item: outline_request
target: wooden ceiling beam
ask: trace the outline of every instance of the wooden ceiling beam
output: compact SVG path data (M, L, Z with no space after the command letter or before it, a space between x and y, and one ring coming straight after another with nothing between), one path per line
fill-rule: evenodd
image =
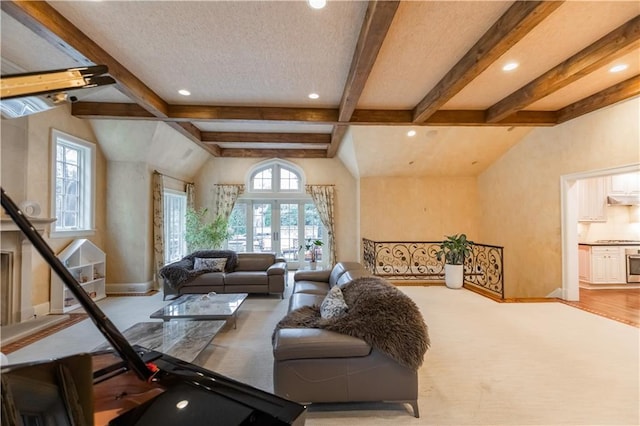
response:
M396 1L369 1L368 6L360 32L339 107L339 122L348 122L355 109L364 89L365 85L394 17L400 2Z
M331 135L318 133L267 133L245 132L201 132L201 140L206 143L277 143L327 144L331 143Z
M562 123L580 116L597 110L624 100L640 95L640 75L637 75L622 82L601 91L595 94L567 106L557 111L558 123Z
M522 111L512 115L496 123L488 123L483 110L439 110L424 123L413 123L411 110L355 110L350 121L346 123L336 122L337 110L329 109L319 111L315 110L288 108L271 108L267 114L262 107L230 107L194 106L188 111L184 111L176 117L162 118L156 117L134 104L78 102L72 105L72 114L79 118L122 119L127 120L156 120L180 122L193 120L232 123L248 123L252 124L275 123L287 124L291 123L315 125L319 124L340 125L344 127L348 125L369 125L426 126L440 125L463 126L490 126L519 125L530 126L534 125L545 126L557 124L554 111ZM219 114L205 114L215 119L206 119L203 114L198 113L199 109L210 110L220 108ZM307 121L301 118L312 114L317 121ZM226 132L202 132L201 137L206 138L208 133L218 133L222 134ZM192 116L189 111L197 111ZM332 143L335 136L332 132ZM309 136L314 138L319 136Z
M336 154L349 127L348 125L335 125L332 132L331 137L331 142L327 150L326 156L329 158L333 158Z
M223 106L183 105L169 105L169 118L176 121L185 120L224 121L250 122L254 121L259 122L277 122L296 123L319 124L332 124L336 122L338 117L338 110L334 108L300 108L278 107L245 107Z
M570 84L590 73L637 48L640 37L640 15L639 15L558 65L540 76L515 92L498 102L487 110L487 122L496 122Z
M413 113L413 122L425 122L448 101L459 92L554 11L562 5L563 1L516 1L494 24L458 62L415 107Z
M237 148L231 149L221 149L220 157L262 158L326 158L326 150L322 149L241 149Z

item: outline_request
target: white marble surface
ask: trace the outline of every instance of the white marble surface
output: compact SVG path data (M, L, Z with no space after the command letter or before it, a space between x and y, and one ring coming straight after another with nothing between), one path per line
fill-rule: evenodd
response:
M167 320L176 319L196 319L201 320L226 319L234 315L247 297L247 293L240 293L236 294L197 294L183 295L168 305L150 315L151 318Z
M143 322L133 325L122 333L131 345L137 345L169 355L186 361L191 362L202 352L224 325L226 321L191 321ZM105 343L97 347L92 351L104 350L111 347L109 343Z

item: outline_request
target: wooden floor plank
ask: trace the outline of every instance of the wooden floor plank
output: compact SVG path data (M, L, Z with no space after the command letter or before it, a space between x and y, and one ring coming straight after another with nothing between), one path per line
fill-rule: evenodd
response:
M640 289L617 289L595 290L580 288L580 302L575 302L563 301L563 303L618 321L640 328Z

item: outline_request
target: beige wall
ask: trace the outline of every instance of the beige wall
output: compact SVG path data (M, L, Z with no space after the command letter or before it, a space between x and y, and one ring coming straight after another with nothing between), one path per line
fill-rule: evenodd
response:
M304 170L307 184L335 184L335 205L337 256L338 260L359 260L359 246L357 206L357 182L339 160L335 159L286 159ZM211 158L202 168L195 180L196 192L196 206L201 207L211 207L213 203L213 184L236 184L245 183L247 172L255 165L265 160L263 159Z
M361 236L376 241L441 241L445 235L464 233L472 240L478 236L478 197L475 177L424 177L420 178L392 177L372 177L361 179L360 186Z
M561 217L560 206L560 176L567 174L636 163L640 161L639 140L640 99L636 98L551 128L536 128L483 173L478 180L480 223L480 240L485 243L504 246L505 297L544 297L562 285Z
M42 211L40 217L52 217L50 210L50 176L51 170L50 159L51 129L55 129L96 144L96 139L88 122L71 116L69 112L70 105L66 105L38 114L32 115L27 118L17 120L15 126L12 121L2 120L2 183L17 192L15 196L10 193L16 203L27 200L35 201L40 204ZM99 195L104 194L106 186L106 163L103 153L97 144L96 154L96 215L95 220L96 234L88 238L99 247L104 249L106 214L105 198ZM50 268L36 253L33 258L33 272L32 305L39 305L49 302L50 286ZM63 238L45 238L56 254L70 243L73 239ZM12 172L6 174L5 167ZM23 140L16 141L22 136ZM21 122L27 125L17 124Z

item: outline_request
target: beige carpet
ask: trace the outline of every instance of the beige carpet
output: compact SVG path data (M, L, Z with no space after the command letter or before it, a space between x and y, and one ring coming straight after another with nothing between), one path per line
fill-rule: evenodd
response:
M306 424L311 426L347 424L351 426L390 425L640 425L640 329L558 303L500 304L466 290L450 290L444 287L427 287L401 287L420 307L430 330L432 346L420 371L420 419L413 418L409 407L390 404L318 405L309 407ZM207 368L267 391L272 391L272 357L270 337L275 324L285 313L288 301L272 296L250 296L240 310L236 329L227 325L195 362ZM95 347L103 340L90 321L85 321L8 355L11 362L62 356ZM136 322L148 321L148 314L165 303L159 294L143 298L108 298L100 305L121 330Z

